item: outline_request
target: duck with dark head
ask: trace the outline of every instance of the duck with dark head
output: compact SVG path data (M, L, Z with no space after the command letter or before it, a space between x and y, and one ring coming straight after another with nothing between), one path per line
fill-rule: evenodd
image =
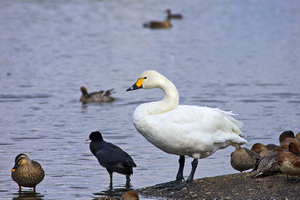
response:
M171 9L167 9L166 11L167 15L167 18L172 19L182 19L183 17L183 15L179 13L172 13Z
M115 100L115 98L111 96L112 93L114 89L106 90L107 91L101 90L97 92L88 93L88 91L86 87L82 86L80 89L82 93L80 100L83 104L85 104L89 102L111 102Z

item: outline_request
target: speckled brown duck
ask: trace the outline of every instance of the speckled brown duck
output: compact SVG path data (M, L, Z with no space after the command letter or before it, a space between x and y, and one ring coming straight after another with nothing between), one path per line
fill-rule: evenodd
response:
M256 172L254 176L254 177L258 177L272 175L279 173L281 173L280 169L279 168L277 163L278 157L280 153L279 151L275 151L262 158L254 168L254 169L252 170Z
M252 169L256 166L257 162L261 159L261 156L255 152L252 151L246 148L241 148L243 147L238 146L235 151L231 153L231 158L230 162L232 167L237 170L241 172L247 170Z
M86 87L82 86L80 89L82 93L82 95L80 99L81 102L85 104L85 103L92 102L111 102L115 100L115 98L111 96L112 92L115 89L112 89L105 91L102 90L97 92L88 93L88 91Z
M167 18L163 21L149 21L144 23L143 25L145 28L156 29L168 29L172 27L173 25L171 23L169 18Z
M21 187L32 187L35 193L36 189L36 186L44 179L45 173L43 169L39 163L35 161L29 159L27 155L22 153L22 154L17 155L15 159L15 164L11 171L11 176L14 181L18 184L19 188L19 192L21 192Z

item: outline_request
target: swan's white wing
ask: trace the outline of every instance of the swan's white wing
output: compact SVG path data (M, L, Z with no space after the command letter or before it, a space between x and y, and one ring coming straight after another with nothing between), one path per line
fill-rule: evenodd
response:
M233 118L231 113L216 109L206 107L202 107L181 105L178 108L168 112L156 115L152 115L139 119L134 119L134 124L137 129L146 139L159 148L169 153L181 155L188 155L194 157L206 157L212 154L218 149L227 147L229 145L238 143L239 144L247 142L239 136L241 123Z

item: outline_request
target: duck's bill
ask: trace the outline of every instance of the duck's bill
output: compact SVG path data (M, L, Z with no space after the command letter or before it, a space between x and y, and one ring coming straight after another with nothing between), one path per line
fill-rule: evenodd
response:
M16 170L19 166L20 165L16 163L12 169L11 170L12 172L16 171Z

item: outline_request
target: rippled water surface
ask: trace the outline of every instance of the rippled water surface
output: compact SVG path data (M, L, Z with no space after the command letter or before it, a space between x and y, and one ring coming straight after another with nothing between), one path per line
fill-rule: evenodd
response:
M114 174L113 190L109 189L109 176L105 169L101 167L89 150L89 143L85 141L91 131L99 130L103 133L104 139L121 147L130 154L138 165L134 170L131 183L133 189L149 186L175 179L178 165L177 156L167 154L155 148L136 131L132 124L132 113L140 103L162 99L162 92L158 90L142 90L126 93L125 90L132 85L140 74L147 69L155 69L172 80L180 92L182 104L216 107L240 114L235 117L244 123L243 131L250 145L257 142L278 144L278 135L285 130L300 131L300 56L300 10L300 2L296 0L284 1L277 0L271 1L239 0L185 1L83 0L31 0L27 1L15 0L2 0L0 8L0 132L1 136L0 147L0 199L20 199L17 184L11 180L10 171L14 164L15 155L25 152L31 158L40 162L46 171L46 177L37 187L37 199L91 199L103 196L112 196L119 197L126 189L124 175ZM195 178L235 173L229 162L230 154L235 148L229 147L199 162ZM81 94L79 89L83 85L92 91L115 88L117 100L111 103L95 103L83 105L78 101ZM165 16L164 10L168 8L183 14L185 19L172 22L174 26L171 30L151 30L143 28L142 24L149 19L162 20ZM184 174L189 175L191 159L187 159ZM25 195L32 195L30 189L25 189Z

